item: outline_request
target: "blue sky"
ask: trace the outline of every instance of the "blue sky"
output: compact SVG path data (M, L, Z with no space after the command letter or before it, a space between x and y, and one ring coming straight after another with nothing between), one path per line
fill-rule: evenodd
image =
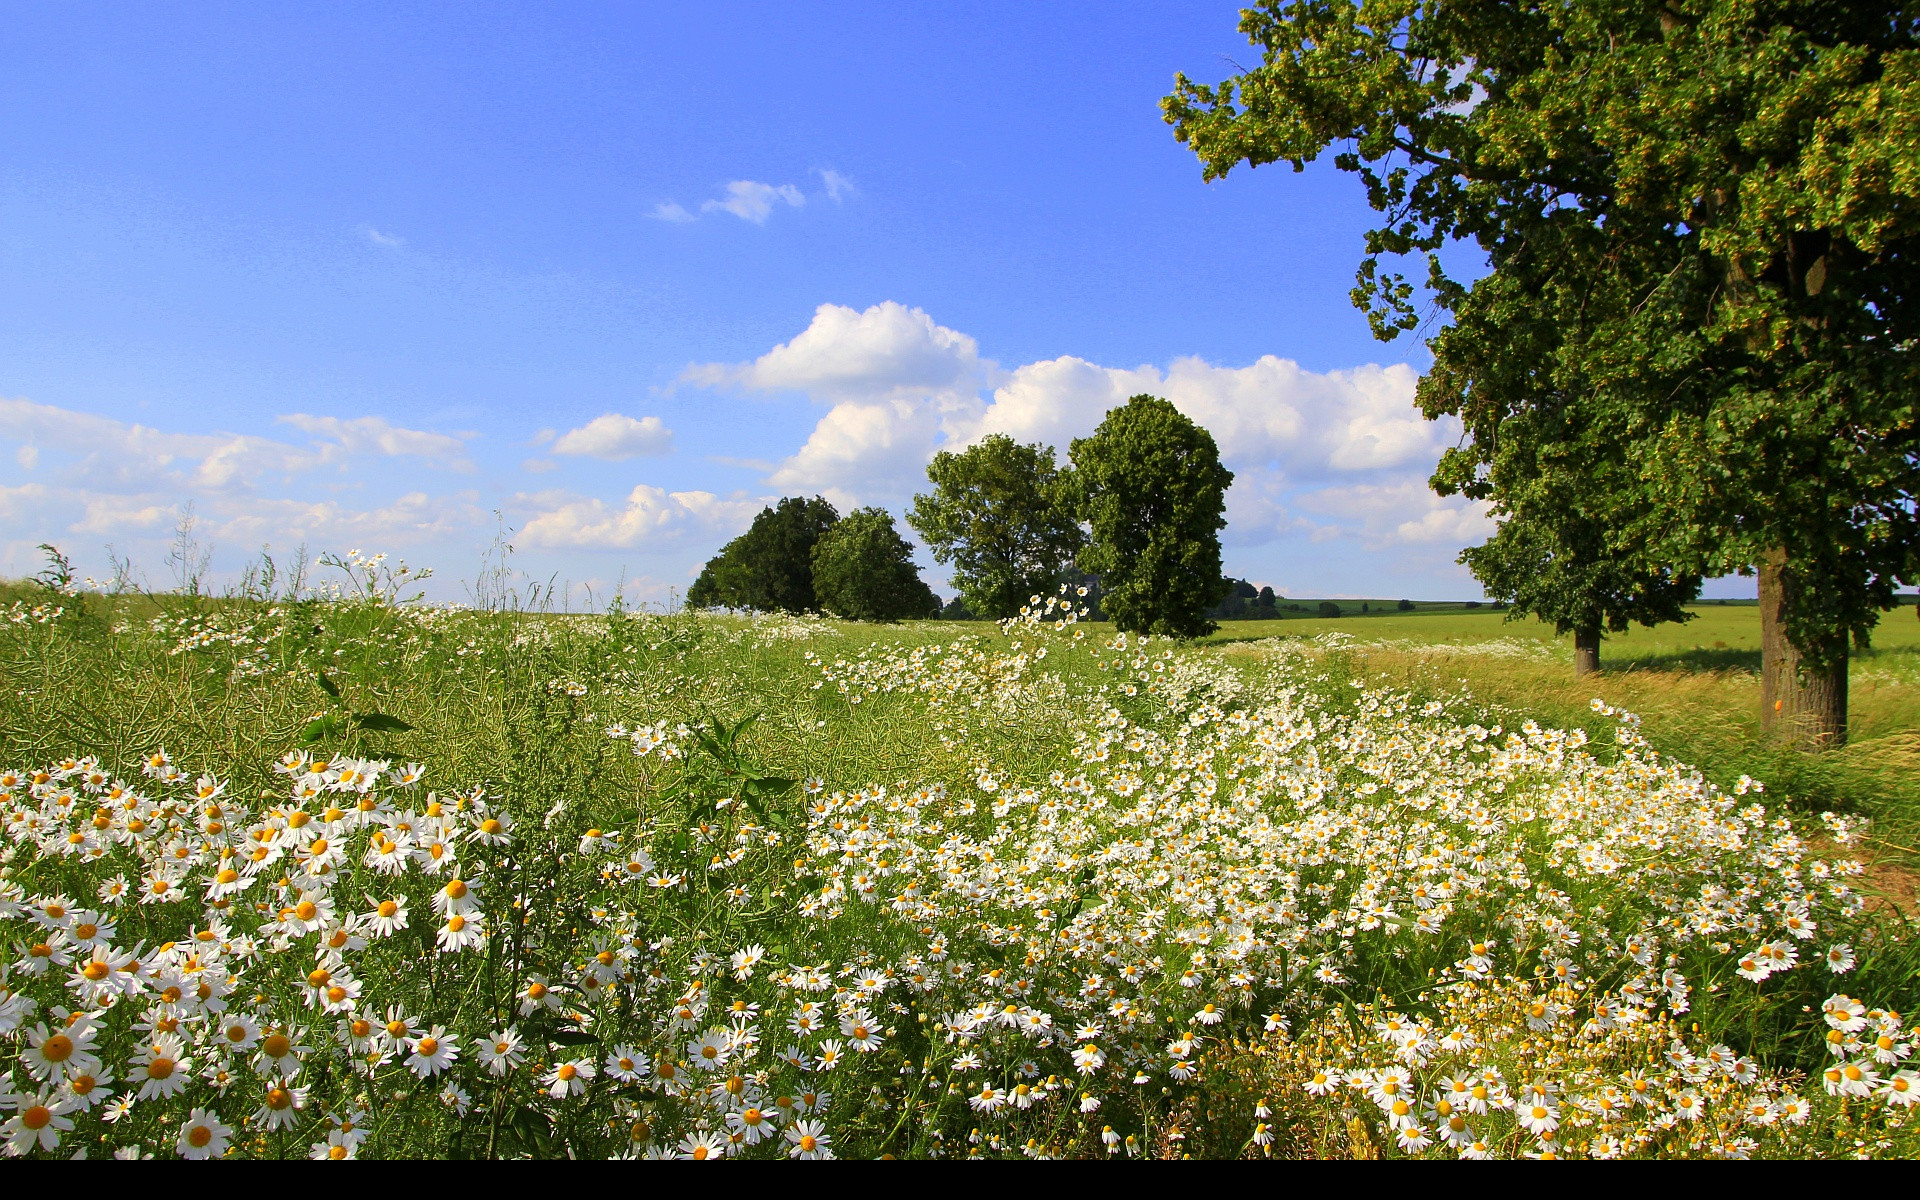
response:
M1409 407L1419 345L1376 343L1346 298L1368 213L1354 182L1327 169L1243 171L1209 186L1156 109L1177 70L1216 80L1250 58L1232 4L224 5L6 6L10 69L0 76L0 294L0 572L26 572L49 539L99 575L110 543L164 583L165 541L190 501L224 571L260 547L385 550L437 568L442 596L456 599L504 514L524 570L664 599L772 496L801 491L902 510L931 451L999 430L1064 446L1134 389L1163 393L1213 430L1239 479L1230 501L1227 569L1295 595L1478 595L1453 555L1486 532L1477 511L1427 494L1423 478L1454 429L1422 423Z

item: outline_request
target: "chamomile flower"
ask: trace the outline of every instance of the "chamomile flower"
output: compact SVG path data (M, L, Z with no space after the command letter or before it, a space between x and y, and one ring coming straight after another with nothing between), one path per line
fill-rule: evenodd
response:
M290 1127L298 1122L300 1113L307 1105L307 1089L294 1086L288 1083L273 1083L266 1089L260 1105L253 1114L253 1120L256 1125L267 1130L278 1130Z
M597 1072L593 1063L589 1058L559 1062L542 1078L542 1085L553 1099L565 1099L571 1096L584 1094Z
M233 1129L223 1123L214 1112L195 1106L181 1122L176 1140L176 1149L181 1157L196 1160L215 1159L227 1153Z
M788 1156L795 1159L822 1160L834 1158L827 1132L822 1122L810 1120L798 1120L783 1132L789 1145Z
M50 1152L59 1148L61 1134L72 1132L73 1124L68 1114L73 1110L72 1102L45 1091L8 1097L14 1110L13 1116L0 1125L0 1139L4 1139L7 1153L14 1156L23 1155L36 1148Z
M458 1038L447 1033L441 1025L434 1025L426 1034L416 1037L409 1045L410 1052L403 1061L404 1065L422 1079L430 1078L449 1069L459 1056Z

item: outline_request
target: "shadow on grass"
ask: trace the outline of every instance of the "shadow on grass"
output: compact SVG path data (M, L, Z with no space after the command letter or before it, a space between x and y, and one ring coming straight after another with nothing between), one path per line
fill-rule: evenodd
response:
M1611 663L1603 659L1600 668L1603 673L1623 674L1638 671L1698 674L1740 672L1759 673L1763 657L1758 649L1725 648L1707 648L1701 647L1683 651L1615 658Z

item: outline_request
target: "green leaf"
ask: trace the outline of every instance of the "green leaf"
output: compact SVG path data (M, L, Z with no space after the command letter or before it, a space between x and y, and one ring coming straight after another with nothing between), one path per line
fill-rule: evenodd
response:
M355 714L354 722L359 728L381 732L409 732L413 727L406 722L390 715L374 712L376 713Z
M502 1126L503 1140L509 1142L514 1149L536 1158L553 1157L552 1125L544 1115L532 1107L524 1107L515 1111Z
M599 1040L591 1034L575 1029L560 1028L553 1031L548 1035L548 1040L555 1044L567 1046L574 1046L597 1045Z
M304 745L314 744L324 739L338 737L346 731L346 721L336 714L328 714L309 722L303 729L298 741Z
M344 704L342 695L338 687L327 675L324 671L315 671L315 677L320 687L335 701Z

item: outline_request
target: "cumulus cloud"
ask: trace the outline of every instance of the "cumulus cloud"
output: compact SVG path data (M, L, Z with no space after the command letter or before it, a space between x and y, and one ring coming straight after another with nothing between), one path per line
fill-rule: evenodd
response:
M676 202L668 201L656 204L650 216L655 219L672 223L685 223L697 220L695 215Z
M789 184L776 186L750 180L741 180L728 183L724 197L705 201L701 207L701 212L724 211L755 224L764 223L774 211L776 204L782 202L791 207L804 206L805 198L799 189Z
M1402 546L1436 545L1459 546L1481 541L1493 531L1488 502L1438 496L1419 479L1402 479L1389 482L1339 485L1307 491L1298 498L1301 507L1334 519L1316 531L1323 536L1354 535L1369 549L1382 550Z
M804 331L748 363L691 365L682 375L683 383L761 393L799 393L829 407L798 451L768 471L768 483L785 491L809 490L864 503L897 503L924 486L924 465L940 448L958 448L993 433L1053 445L1064 458L1072 439L1092 433L1108 411L1141 392L1163 397L1213 434L1236 481L1228 496L1228 545L1255 546L1290 537L1359 540L1368 548L1472 543L1490 530L1483 506L1435 497L1424 483L1441 451L1460 435L1457 422L1428 422L1414 406L1415 372L1406 365L1373 365L1316 373L1285 357L1265 356L1245 366L1217 365L1192 356L1161 366L1110 367L1069 355L1004 370L981 354L973 338L937 323L923 311L888 301L863 310L822 304Z
M682 375L683 382L761 393L798 392L831 406L800 451L775 468L768 482L783 488L835 490L844 495L896 490L916 481L936 440L952 437L978 420L984 406L979 392L1002 374L996 364L981 357L975 339L937 323L924 311L889 301L861 310L833 304L819 305L805 331L749 363L692 365Z
M618 413L608 413L596 418L585 425L558 436L550 448L555 455L591 457L609 461L620 461L642 456L656 456L670 453L672 446L672 433L656 415L637 419Z
M620 507L609 505L599 499L562 491L522 494L513 498L517 509L527 514L516 540L525 546L605 549L636 549L674 541L689 533L729 536L745 528L767 499L723 498L705 491L670 492L644 483L634 488Z
M926 312L889 301L861 310L833 304L820 304L806 330L751 362L740 364L696 364L685 369L681 380L703 386L723 386L758 392L799 391L821 401L902 399L939 393L973 395L999 373L996 365L980 357L975 339L934 322Z
M995 394L970 440L992 433L1048 442L1064 450L1071 438L1089 435L1108 410L1143 392L1162 396L1213 434L1229 467L1276 463L1295 478L1324 477L1328 474L1430 463L1455 432L1444 423L1427 422L1412 405L1416 374L1404 365L1366 367L1322 373L1310 372L1291 360L1266 356L1243 368L1215 366L1193 356L1176 360L1164 373L1151 365L1130 369L1103 367L1071 356L1024 365Z

